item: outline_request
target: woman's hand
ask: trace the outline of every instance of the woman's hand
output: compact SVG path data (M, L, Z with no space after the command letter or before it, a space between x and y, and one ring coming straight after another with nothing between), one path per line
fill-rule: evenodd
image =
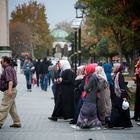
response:
M127 101L127 98L123 98L124 101Z

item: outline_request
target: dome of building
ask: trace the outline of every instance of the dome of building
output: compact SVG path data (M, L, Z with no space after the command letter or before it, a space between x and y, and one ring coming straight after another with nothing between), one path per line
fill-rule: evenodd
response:
M60 40L65 40L65 39L68 35L69 34L65 31L61 29L54 29L51 33L51 35L55 38L53 39Z

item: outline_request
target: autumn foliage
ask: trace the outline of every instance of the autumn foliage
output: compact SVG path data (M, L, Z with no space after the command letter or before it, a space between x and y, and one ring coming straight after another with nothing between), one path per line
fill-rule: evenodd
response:
M26 52L33 53L34 56L37 57L45 56L47 51L50 49L51 49L52 39L50 35L49 26L49 25L47 22L47 18L45 12L45 6L42 4L36 2L38 1L31 1L28 3L24 3L20 5L17 6L15 10L11 13L10 26L10 41L13 52L13 55L19 55L23 52Z

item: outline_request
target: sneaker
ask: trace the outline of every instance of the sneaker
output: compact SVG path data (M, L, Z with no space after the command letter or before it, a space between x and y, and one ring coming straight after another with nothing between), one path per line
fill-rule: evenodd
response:
M90 128L90 130L101 130L101 127L92 127L94 128Z
M75 125L71 125L71 129L72 128L79 130L81 129L79 126Z
M13 124L9 126L15 128L20 128L21 126L21 124Z

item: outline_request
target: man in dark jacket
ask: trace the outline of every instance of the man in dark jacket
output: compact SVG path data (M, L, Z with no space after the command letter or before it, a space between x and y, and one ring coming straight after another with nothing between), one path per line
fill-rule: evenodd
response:
M45 91L47 91L48 85L48 71L49 73L48 68L50 64L50 62L46 60L48 59L46 58L45 57L41 63L40 68L41 68L40 71L40 81L41 89Z
M36 75L37 85L39 88L39 79L41 67L41 63L39 58L35 63L35 69Z

